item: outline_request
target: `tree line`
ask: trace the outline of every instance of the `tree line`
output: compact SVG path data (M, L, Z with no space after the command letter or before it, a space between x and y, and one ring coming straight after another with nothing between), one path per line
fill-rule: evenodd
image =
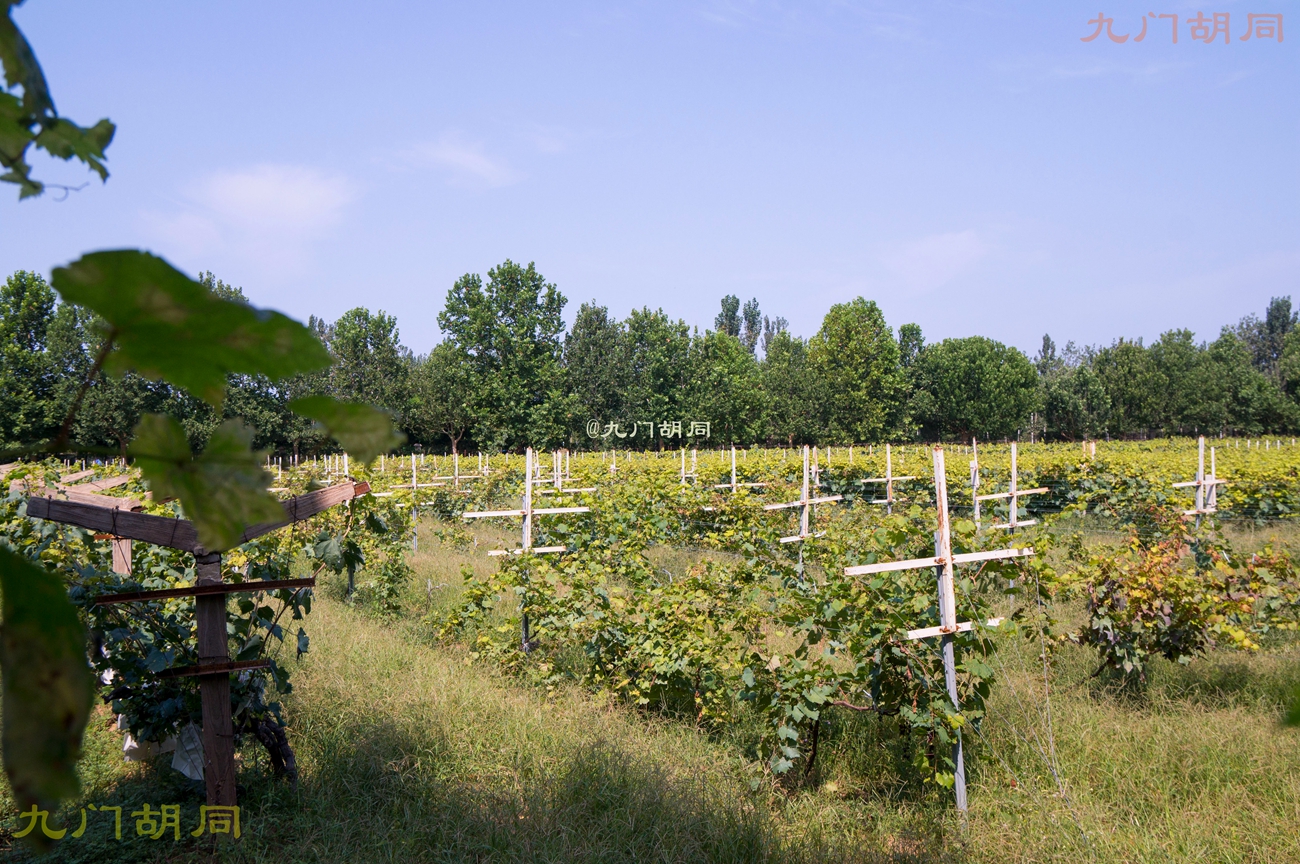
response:
M241 416L258 431L255 446L282 454L312 454L328 447L328 440L286 406L296 396L324 394L376 404L392 411L412 446L435 451L520 449L524 446L585 448L706 446L710 444L838 444L919 440L1136 438L1176 434L1257 434L1291 432L1300 426L1300 329L1289 297L1273 298L1262 318L1250 314L1206 343L1187 330L1170 330L1153 343L1121 338L1106 346L1058 346L1046 335L1035 358L986 337L949 338L929 345L914 322L891 329L877 303L861 298L831 306L818 331L807 340L790 333L786 319L762 315L758 301L726 296L712 327L701 331L656 309L634 309L622 320L594 302L581 304L570 329L562 318L567 299L535 269L507 260L484 277L467 273L451 286L438 322L445 339L421 356L402 345L395 317L358 307L331 322L312 317L308 323L335 358L329 371L275 384L249 376L234 376L221 412L166 384L136 375L96 375L72 430L74 441L123 451L141 414L162 411L178 418L197 447L225 417ZM80 383L96 365L103 326L84 310L60 301L40 275L18 270L0 291L0 442L16 446L54 438ZM199 280L219 296L243 301L242 291L205 272Z

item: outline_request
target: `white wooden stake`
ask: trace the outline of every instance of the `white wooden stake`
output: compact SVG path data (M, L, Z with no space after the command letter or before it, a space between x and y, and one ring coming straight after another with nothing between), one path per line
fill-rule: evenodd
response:
M534 508L533 503L533 483L532 478L534 457L532 448L526 448L523 502L523 508L516 510L486 511L465 512L461 515L466 519L476 518L523 517L523 522L521 534L522 548L514 550L494 550L487 553L491 556L532 553L539 554L565 551L566 546L542 547L534 548L532 544L532 521L535 516L568 513L590 512L590 507Z
M886 472L884 477L870 478L859 481L863 484L881 482L885 483L885 497L881 499L874 499L869 503L878 504L885 503L888 514L892 514L892 506L896 499L894 495L894 482L917 479L913 476L894 476L892 465L892 445L886 444Z
M1004 523L996 523L990 527L1001 529L1007 529L1012 532L1017 528L1036 524L1037 520L1020 520L1018 515L1020 498L1025 496L1039 494L1049 491L1048 487L1041 487L1022 491L1018 486L1017 443L1011 442L1011 470L1009 491L1005 493L997 493L980 496L976 496L978 500L1009 499L1009 520Z
M954 568L957 564L1032 556L1033 548L1017 548L958 554L952 553L945 466L942 446L934 447L934 467L937 519L934 557L856 566L844 569L846 577L909 569L936 568L941 625L907 631L908 639L919 640L940 636L946 688L955 709L960 710L957 688L954 634L971 630L975 624L956 621ZM958 810L966 811L967 803L962 736L958 729L953 758L955 773L954 789ZM982 626L995 627L1003 621L994 617Z
M821 535L825 532L815 534L811 532L811 515L814 505L821 503L831 503L843 500L841 495L818 497L812 497L813 491L810 485L810 455L808 446L803 447L803 466L802 491L800 499L794 502L765 505L763 510L770 511L796 507L800 508L800 529L797 535L779 538L780 543L803 541Z
M723 489L728 489L734 493L743 487L760 487L768 485L764 482L738 483L736 460L736 450L734 444L731 447L731 479L729 483L716 484L714 488ZM694 470L694 450L692 461Z
M1205 438L1201 435L1198 440L1198 466L1195 481L1173 483L1174 488L1195 487L1194 510L1184 511L1183 516L1195 516L1197 529L1200 529L1202 516L1217 513L1217 486L1226 485L1227 481L1217 479L1215 472L1214 448L1211 448L1211 469L1208 478L1205 473Z

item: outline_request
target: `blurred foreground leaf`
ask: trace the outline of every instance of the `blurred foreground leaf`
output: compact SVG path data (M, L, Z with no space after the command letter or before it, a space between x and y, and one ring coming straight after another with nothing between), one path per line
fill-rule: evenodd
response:
M20 186L20 199L41 194L45 185L31 177L31 167L26 158L28 147L33 144L53 156L65 160L76 157L106 181L108 172L103 163L105 150L113 138L115 126L105 118L92 127L84 128L58 116L42 70L28 42L11 18L12 8L21 5L22 0L0 0L0 64L3 68L5 84L8 88L22 88L22 97L0 90L0 166L8 170L0 176L0 182L11 182Z
M3 636L0 640L0 672L3 676L3 755L5 768L19 811L35 806L52 811L60 800L76 795L79 785L75 768L93 697L94 681L87 659L85 632L60 577L6 549L0 548L0 588L3 592ZM34 832L27 837L39 845L45 841Z
M162 415L147 414L139 422L130 449L155 495L162 498L179 498L187 518L195 524L200 542L208 551L223 551L238 545L243 531L251 525L284 519L283 506L266 490L273 482L261 465L259 455L251 449L252 430L236 419L227 420L215 430L201 456L193 459L184 431L177 420Z
M292 400L289 404L290 409L296 413L319 422L336 441L353 457L367 464L379 456L401 445L406 436L393 429L391 414L374 407L361 403L340 401L327 396L311 396Z
M239 302L222 299L157 256L137 250L117 250L89 253L70 265L53 270L52 283L65 300L89 308L106 321L117 348L107 359L107 368L118 373L133 370L150 379L166 381L187 390L215 407L222 403L229 373L263 375L274 381L327 367L331 361L326 349L308 328L280 313L257 309Z

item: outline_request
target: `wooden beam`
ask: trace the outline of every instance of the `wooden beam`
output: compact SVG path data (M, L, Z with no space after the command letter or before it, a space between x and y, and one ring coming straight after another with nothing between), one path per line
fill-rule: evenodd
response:
M78 491L82 491L95 492L102 491L129 483L138 478L130 474L125 474L100 480L91 481L77 484L74 488Z
M272 523L264 523L248 528L242 536L241 544L299 521L304 520L336 505L370 492L369 484L364 482L348 482L322 489L300 496L282 502L287 518L283 521Z
M190 552L201 551L194 525L187 520L149 515L68 500L53 500L39 495L28 499L27 516L80 526L99 532ZM367 483L345 483L283 501L286 519L280 522L255 525L247 529L235 545L240 545L265 534L317 514L332 506L370 491Z
M100 597L95 600L95 605L105 605L141 601L146 602L181 597L194 596L194 597L233 593L268 591L296 588L314 587L317 581L314 577L296 579L278 580L255 580L239 583L223 583L186 586L178 588L113 594Z
M191 552L198 546L197 535L192 523L181 519L156 516L76 502L34 496L27 500L27 516L74 525L98 532Z
M852 576L909 569L917 569L933 566L945 566L946 560L943 556L930 557L856 566L845 568L844 575ZM958 564L1033 556L1035 551L1031 547L953 554L951 560L954 565Z
M143 502L133 499L102 495L80 490L78 487L72 487L52 489L47 487L32 494L37 497L41 497L53 500L65 500L83 504L111 509L118 509L136 511L143 509Z
M970 622L958 622L953 630L947 630L941 626L923 628L907 631L906 635L909 640L919 640L947 634L954 632L967 632L973 629L974 625ZM989 627L997 627L1003 622L1003 618L991 618L982 626Z
M266 668L270 667L270 661L265 659L246 661L235 661L223 663L177 667L160 672L156 677L163 679L204 676L222 674L253 669Z

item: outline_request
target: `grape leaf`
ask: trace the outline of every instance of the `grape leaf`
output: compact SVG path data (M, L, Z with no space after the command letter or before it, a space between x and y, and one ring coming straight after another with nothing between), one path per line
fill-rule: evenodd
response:
M223 551L238 545L245 529L255 524L283 520L284 508L267 490L273 479L262 467L260 455L251 449L252 431L239 420L227 420L213 432L202 455L193 459L183 430L178 421L165 415L149 414L142 416L130 449L156 497L179 497L186 515L195 525L200 542L208 551Z
M78 158L106 181L108 173L103 163L105 150L113 138L115 126L105 118L90 128L84 128L58 116L43 72L27 40L12 20L11 10L23 0L0 0L0 64L3 68L5 83L9 88L21 87L23 95L20 101L12 94L0 92L0 165L10 170L0 176L0 181L19 184L21 199L41 194L45 185L30 176L31 166L26 160L27 149L33 144L60 159Z
M3 762L19 811L34 805L53 810L59 800L76 795L80 786L75 769L93 697L94 679L87 660L85 631L60 577L6 549L0 548L0 588L3 592L3 636L0 640L0 672L3 676Z
M284 315L218 297L159 257L135 249L89 253L71 264L53 271L52 283L64 299L91 309L106 321L118 349L108 356L107 369L118 372L133 370L151 379L161 379L188 390L213 406L221 406L229 373L259 374L275 380L328 367L331 361L326 349L308 328Z
M405 436L392 428L392 416L387 412L363 403L340 401L327 396L310 396L292 400L288 407L296 413L319 422L328 432L351 456L367 464L379 456L401 445L405 440Z

